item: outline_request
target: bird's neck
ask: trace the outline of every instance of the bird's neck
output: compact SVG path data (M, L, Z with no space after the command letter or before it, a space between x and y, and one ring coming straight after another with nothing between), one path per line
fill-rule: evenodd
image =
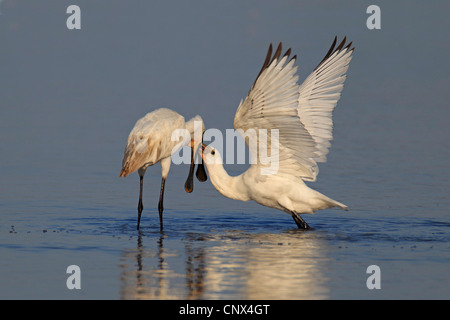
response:
M250 200L247 190L246 190L242 180L242 175L236 176L230 176L226 171L222 164L215 164L212 168L208 168L208 170L212 184L220 193L226 197L237 200L246 201Z

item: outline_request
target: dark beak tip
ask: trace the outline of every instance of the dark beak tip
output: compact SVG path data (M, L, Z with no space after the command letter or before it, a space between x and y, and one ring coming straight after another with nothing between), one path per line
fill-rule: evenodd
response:
M198 165L196 175L197 179L201 182L203 182L207 181L207 175L204 167L203 162Z
M188 193L192 193L193 189L193 181L191 175L186 182L184 188L185 186L185 191Z

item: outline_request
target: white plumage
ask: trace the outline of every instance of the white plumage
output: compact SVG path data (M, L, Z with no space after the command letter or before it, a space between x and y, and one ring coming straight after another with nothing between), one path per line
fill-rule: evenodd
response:
M171 166L171 155L185 145L190 145L192 149L192 154L190 170L185 186L186 192L192 192L193 184L194 156L201 142L201 139L194 140L194 123L197 122L201 126L202 134L205 129L202 118L197 116L186 122L183 116L172 110L165 108L161 108L147 114L137 121L128 138L124 153L122 164L122 169L119 176L124 177L137 170L140 177L140 191L138 207L138 218L137 229L139 229L141 213L143 209L142 201L143 179L147 167L159 162L161 163L162 175L160 198L158 206L161 225L162 226L163 201L165 181ZM187 129L190 136L181 141L172 139L172 133L178 129ZM206 181L206 175L202 164L198 165L197 178L201 181Z
M147 114L138 120L129 135L126 146L120 176L125 177L131 173L139 169L144 170L149 166L154 164L163 159L170 158L172 150L180 141L171 141L171 133L178 128L185 128L186 126L184 117L172 110L165 108L161 108ZM166 163L161 162L164 175L170 168L170 162ZM187 145L189 141L184 141L184 145Z
M332 113L340 97L346 73L354 48L350 48L351 43L345 46L346 38L336 48L336 37L326 56L300 86L298 83L297 68L295 64L296 56L289 60L290 49L281 57L281 42L272 58L272 46L270 46L263 67L244 101L239 104L234 120L234 128L246 131L250 129L256 130L263 129L270 130L279 129L278 141L269 141L269 151L271 143L278 143L278 173L270 175L261 174L261 170L269 165L259 160L240 176L230 177L224 170L220 154L214 148L203 145L203 158L208 169L212 183L219 192L228 197L244 201L253 200L263 205L285 211L292 215L299 228L310 228L299 215L303 213L312 213L317 210L337 206L347 211L346 205L329 198L310 188L302 181L315 181L318 173L317 162L324 162L329 151L333 125Z

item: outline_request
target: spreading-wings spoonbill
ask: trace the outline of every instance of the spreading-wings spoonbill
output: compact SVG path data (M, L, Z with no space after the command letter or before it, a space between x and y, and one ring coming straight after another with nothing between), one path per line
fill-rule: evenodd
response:
M267 168L267 162L263 163L259 157L243 174L236 176L229 176L225 170L220 153L211 146L202 145L202 157L207 168L213 186L223 195L230 198L243 201L253 200L262 205L284 211L290 214L300 229L311 229L299 214L312 213L317 210L335 207L348 210L347 206L324 195L308 187L304 181L315 181L318 173L317 162L325 162L332 138L332 113L340 97L354 48L345 44L346 38L336 47L337 37L323 59L300 86L297 82L295 56L288 61L291 49L281 56L282 46L281 42L272 58L272 45L270 45L264 64L245 100L239 104L234 120L234 129L250 130L269 129L278 129L278 170L276 174L263 175L260 170ZM270 143L277 143L267 138Z
M143 180L147 167L160 162L161 166L162 176L160 195L158 206L161 229L162 227L163 200L164 194L165 181L171 165L171 153L178 151L174 149L178 146L178 150L185 145L190 145L191 149L191 160L189 174L185 184L185 191L192 192L193 186L194 158L202 139L194 139L194 122L201 124L202 134L205 129L202 118L198 115L186 122L183 116L172 110L165 108L161 108L147 114L137 121L128 138L124 153L122 164L122 168L119 177L125 177L137 170L140 178L140 189L138 207L138 215L137 228L139 231L141 215L143 208L142 200L143 184ZM186 139L183 144L179 144L178 140L172 141L172 133L178 129L185 129L189 131L191 139ZM206 181L207 177L202 161L197 168L196 175L199 181Z

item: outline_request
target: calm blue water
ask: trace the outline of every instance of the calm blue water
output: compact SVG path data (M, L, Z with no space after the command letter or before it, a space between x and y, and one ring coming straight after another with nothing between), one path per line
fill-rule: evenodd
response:
M450 299L450 204L449 79L448 3L436 2L431 5L413 1L380 4L382 15L382 30L369 31L365 24L367 3L348 1L318 5L313 2L276 1L221 4L203 0L185 3L143 4L137 1L77 1L82 13L82 30L66 30L68 1L46 1L36 2L7 0L0 3L0 237L0 299ZM268 43L282 41L299 55L300 78L304 79L322 58L335 35L347 35L357 46L344 91L335 113L335 138L327 163L321 165L318 181L309 186L349 206L350 211L326 210L304 217L314 230L304 232L297 230L292 218L283 212L222 197L210 184L196 181L193 194L183 192L188 166L173 166L166 184L164 230L160 232L157 208L160 184L160 165L148 169L144 183L144 209L140 232L135 231L139 186L137 173L125 179L118 179L126 137L137 119L157 107L168 106L188 117L201 114L208 128L230 129L237 106L249 89L263 61ZM67 267L74 264L81 268L81 290L66 289ZM381 267L381 289L368 290L366 283L369 265ZM232 175L246 170L246 165L226 165Z

